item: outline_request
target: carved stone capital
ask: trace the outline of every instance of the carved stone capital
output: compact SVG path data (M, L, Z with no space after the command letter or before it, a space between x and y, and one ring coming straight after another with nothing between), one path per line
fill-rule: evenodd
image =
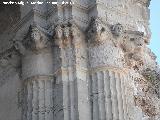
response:
M106 32L105 27L102 22L98 19L92 18L89 26L87 30L87 37L89 44L100 44L103 40L104 42L104 40L106 37Z
M54 31L55 31L54 37L54 41L55 45L60 46L58 47L63 47L68 45L71 39L71 35L70 26L67 24L63 25L58 25L56 26Z
M69 24L59 25L56 26L54 31L55 31L54 37L54 41L55 45L63 47L67 46L71 44L75 44L79 42L83 35L82 36L82 32L79 28L75 23L67 23Z
M29 28L29 30L26 36L25 37L22 42L25 48L31 50L36 51L46 48L50 45L49 40L50 38L48 34L43 31L42 30L39 25L33 24L35 25L31 25Z

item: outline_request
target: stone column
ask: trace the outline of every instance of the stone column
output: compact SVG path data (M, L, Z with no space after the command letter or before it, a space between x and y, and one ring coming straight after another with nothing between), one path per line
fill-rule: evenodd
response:
M51 45L48 37L45 33L40 30L38 25L32 25L34 26L30 26L28 34L22 42L21 47L19 46L20 47L22 51L22 46L23 46L22 67L22 77L24 84L24 97L23 116L23 120L53 120L53 84L54 84L52 72L53 72L53 59Z
M78 26L74 23L70 23L68 24L58 25L55 29L56 33L55 38L55 44L59 47L60 53L59 55L61 59L61 64L60 71L62 71L61 76L62 76L63 90L63 103L60 104L63 104L64 120L91 120L90 109L90 105L88 88L88 84L87 63L87 56L84 35Z
M89 64L89 68L91 77L90 81L91 85L91 89L92 111L92 116L93 120L127 120L125 117L125 111L126 113L125 107L126 105L124 95L124 89L125 89L123 77L127 78L127 75L125 71L123 63L123 59L124 55L122 51L112 39L114 39L111 32L109 28L103 24L101 24L101 20L96 19L91 22L91 25L88 31L88 46Z

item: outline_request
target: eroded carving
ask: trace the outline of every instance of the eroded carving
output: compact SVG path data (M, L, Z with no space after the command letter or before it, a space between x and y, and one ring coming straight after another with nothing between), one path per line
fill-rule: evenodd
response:
M13 45L17 51L20 51L18 52L22 55L25 55L26 49L20 40L17 40L13 39Z
M132 68L139 70L140 67L143 66L143 52L144 44L143 33L136 31L125 31L125 33L123 37L122 36L122 40L120 44L120 45L123 50L125 54L126 65Z
M123 31L123 26L119 23L116 24L111 27L111 29L112 33L116 36L118 37L121 36L124 30Z
M99 44L105 40L107 35L105 31L106 31L105 28L106 28L102 23L100 20L92 18L89 26L87 30L87 39L90 44Z
M55 30L54 35L54 41L55 45L62 46L60 47L65 47L72 44L76 44L80 42L82 38L83 34L82 36L82 32L74 22L73 23L69 23L62 25L58 25L56 26L54 32Z
M74 44L80 44L78 43L82 42L82 40L86 39L84 38L84 34L82 30L74 23L74 25L73 23L71 28L72 34L72 36L74 40L73 39Z
M61 46L63 41L62 38L63 40L63 29L61 25L57 25L55 29L54 41L55 45Z
M40 30L38 25L34 24L32 25L31 25L27 34L22 42L26 49L37 50L35 51L43 49L49 46L50 45L49 42L49 36L47 34Z

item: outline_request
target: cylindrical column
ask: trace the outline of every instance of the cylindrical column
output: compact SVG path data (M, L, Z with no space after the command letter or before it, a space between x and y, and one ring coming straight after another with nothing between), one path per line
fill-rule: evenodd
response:
M108 43L101 44L97 44L89 47L89 55L90 69L92 77L92 91L91 95L93 96L93 104L92 108L93 120L125 120L124 117L123 106L123 102L122 95L123 97L122 88L123 90L121 83L122 79L120 75L124 74L122 61L118 60L123 57L123 54L121 50L108 42Z
M38 116L38 112L39 106L38 107L39 102L38 98L39 94L38 87L39 89L38 83L39 82L34 80L33 83L33 95L32 106L33 104L32 116L33 120L39 120Z
M22 76L25 83L25 85L27 89L25 95L26 93L25 100L26 98L24 105L25 103L26 109L23 110L24 115L23 115L24 117L27 112L27 117L22 118L25 120L52 120L53 118L53 98L52 100L53 94L52 86L53 84L53 77L52 73L53 67L52 60L53 62L53 57L50 49L44 49L44 51L37 51L36 53L33 51L27 51L27 53L23 56L22 63Z
M27 114L27 120L32 120L32 105L33 93L33 89L32 82L28 82L27 87L27 96L26 97L27 101L26 105L27 103L27 112L26 110Z
M97 75L96 74L92 74L92 92L93 106L93 120L98 120L99 118L99 113L98 108L99 110L98 105L98 91L97 87L98 89L97 82Z
M99 72L97 73L98 83L98 95L99 109L99 116L100 120L106 120L106 116L105 113L106 115L105 105L104 90L104 72Z
M105 101L106 115L106 119L108 120L112 120L113 119L112 112L112 105L111 96L110 81L109 71L104 71L105 75L104 73L104 85L105 97Z

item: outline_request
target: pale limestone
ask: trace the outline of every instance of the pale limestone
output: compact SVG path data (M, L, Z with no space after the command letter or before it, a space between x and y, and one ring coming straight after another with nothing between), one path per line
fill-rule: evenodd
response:
M160 76L153 75L155 81L152 83L143 73L148 67L158 75L160 70L156 62L156 57L147 46L149 44L151 33L149 27L149 4L150 0L113 0L109 1L103 0L74 0L74 5L63 5L59 4L55 6L47 4L31 6L29 4L20 8L21 18L16 24L3 33L0 37L1 42L0 49L0 117L4 120L160 120L159 98L160 94L160 85L159 80Z

